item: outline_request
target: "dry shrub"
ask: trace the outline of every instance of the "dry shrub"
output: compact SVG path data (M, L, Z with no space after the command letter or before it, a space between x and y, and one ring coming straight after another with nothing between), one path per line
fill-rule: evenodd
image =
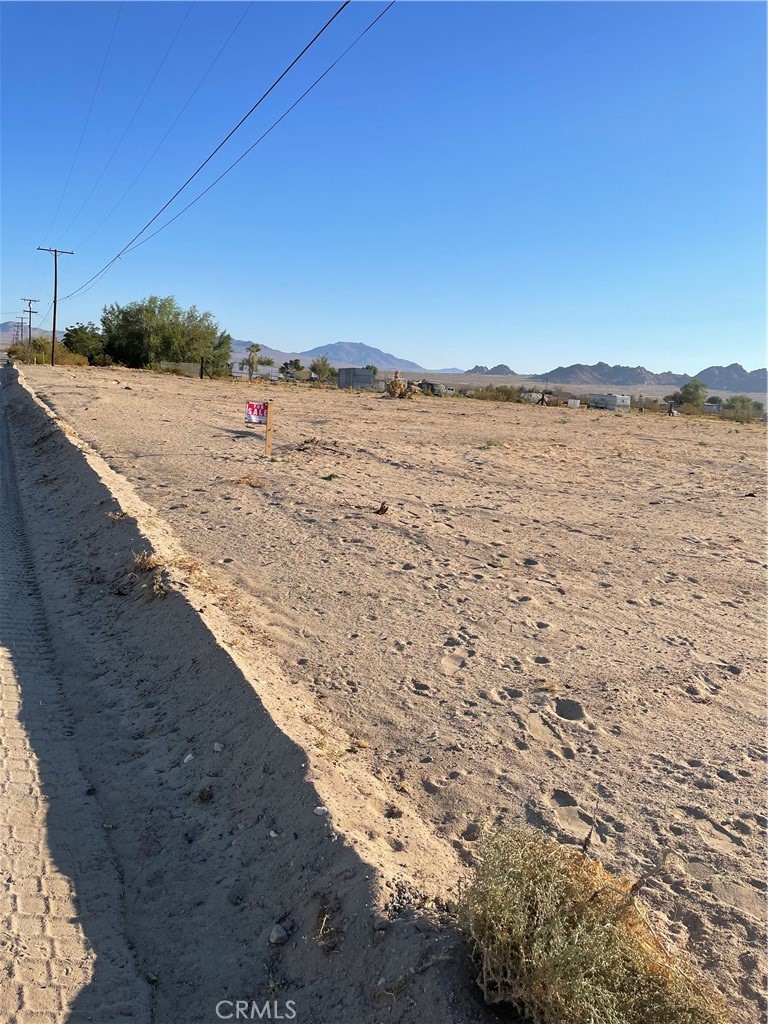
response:
M133 558L131 572L136 575L153 571L158 568L163 567L163 561L159 556L147 551L143 551L138 553L132 552Z
M252 475L248 475L230 479L230 483L241 484L255 488L263 486L263 481L257 477Z
M488 386L476 389L469 393L468 397L479 400L502 402L513 402L518 403L523 401L521 387L500 386Z
M525 824L488 834L481 844L478 865L462 900L461 918L479 969L478 981L488 1003L509 1003L537 1024L727 1024L728 1019L718 996L697 978L692 968L675 959L663 946L636 905L632 881L614 876L576 847L562 846Z

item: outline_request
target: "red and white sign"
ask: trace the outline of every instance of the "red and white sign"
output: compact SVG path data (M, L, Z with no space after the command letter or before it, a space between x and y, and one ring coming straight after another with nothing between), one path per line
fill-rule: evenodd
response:
M245 421L248 424L267 424L268 403L246 402Z

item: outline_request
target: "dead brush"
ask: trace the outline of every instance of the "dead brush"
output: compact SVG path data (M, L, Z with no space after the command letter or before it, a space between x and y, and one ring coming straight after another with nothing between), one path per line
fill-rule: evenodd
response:
M252 475L247 475L239 477L233 478L228 482L235 484L239 484L255 488L264 486L264 482L257 477Z
M163 560L158 556L148 551L142 551L138 553L132 551L133 560L130 572L133 575L138 575L149 572L164 566Z
M633 899L648 875L635 882L615 876L577 847L562 846L528 825L519 825L488 833L481 842L477 866L460 902L460 923L468 939L479 972L478 981L488 1004L509 1003L536 1024L693 1024L727 1024L729 1019L719 998L688 964L684 964L664 948Z
M160 598L166 596L169 591L169 588L163 576L163 571L159 569L154 572L152 579L152 594L153 598Z

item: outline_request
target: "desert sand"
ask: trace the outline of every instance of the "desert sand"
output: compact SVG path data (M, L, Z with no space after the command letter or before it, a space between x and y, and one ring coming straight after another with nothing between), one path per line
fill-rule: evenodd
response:
M484 1020L452 922L452 905L484 827L524 819L564 842L580 843L594 824L591 852L616 872L636 877L670 854L642 894L654 927L704 967L743 1024L764 1013L764 732L765 520L764 427L690 418L506 405L461 399L392 401L372 393L188 379L121 369L25 367L25 382L60 421L49 422L20 384L6 388L23 500L40 571L56 576L44 595L64 672L83 771L95 787L125 889L125 926L142 975L151 976L155 1021L209 1021L217 998L296 998L301 1021ZM244 425L245 399L274 402L274 454L264 457L264 432ZM290 941L272 947L267 936L281 919ZM140 572L132 555L153 556L149 572Z

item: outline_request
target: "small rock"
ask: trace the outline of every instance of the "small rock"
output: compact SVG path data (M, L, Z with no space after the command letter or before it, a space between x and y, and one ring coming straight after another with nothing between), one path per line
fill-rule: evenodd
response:
M224 747L223 746L220 742L214 742L213 745L213 750L215 753L219 753L223 751Z
M212 787L208 785L200 789L197 795L197 801L202 804L210 802L213 798Z
M323 816L328 814L328 809L324 806L320 806L315 808L313 813L318 816Z
M390 920L383 915L375 915L373 922L374 931L384 931L390 927Z
M274 838L273 839L278 837L278 832L277 834L274 830L270 830L269 834L270 838Z
M276 923L271 932L269 938L269 943L273 945L284 945L288 940L288 935L285 929L280 925Z
M192 753L188 753L183 759L183 763L186 764L193 760L194 755Z
M539 564L538 560L534 558L530 557L525 559L523 564L527 566L535 566Z
M410 562L407 562L402 565L402 569L405 570L412 570L416 569L416 565Z

